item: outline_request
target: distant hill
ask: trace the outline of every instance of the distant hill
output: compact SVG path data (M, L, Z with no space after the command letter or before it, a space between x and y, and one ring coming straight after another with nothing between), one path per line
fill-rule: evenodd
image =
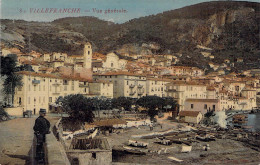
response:
M168 54L181 53L182 55L179 65L188 65L197 66L201 68L206 68L209 61L216 63L223 63L224 59L230 59L231 62L240 57L244 59L244 63L234 66L238 70L258 67L258 59L260 58L259 41L260 3L231 1L218 1L214 2L207 2L185 7L180 9L168 11L158 14L134 19L122 24L116 24L93 17L78 17L58 19L52 22L45 23L41 22L34 22L2 20L2 32L4 35L2 38L5 45L10 46L19 44L25 46L20 48L25 52L31 49L42 52L66 52L70 54L82 54L82 43L89 41L94 45L94 50L102 53L106 53L112 51L122 54L128 53L133 54ZM209 52L213 55L214 59L205 58L201 54L204 50L197 47L199 45L213 49ZM18 39L14 40L15 35Z

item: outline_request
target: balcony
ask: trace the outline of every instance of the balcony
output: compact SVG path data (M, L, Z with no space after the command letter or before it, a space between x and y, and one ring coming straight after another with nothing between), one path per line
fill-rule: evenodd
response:
M138 87L139 88L143 88L143 85L139 84Z
M136 86L134 84L129 84L131 85L128 87L133 88Z
M138 95L143 95L143 92L138 92Z
M40 84L40 80L32 80L32 84L37 85L35 84Z
M88 84L84 85L85 84L79 84L79 87L89 87L89 85Z
M135 95L136 91L132 92L131 92L128 94L132 96L133 95Z

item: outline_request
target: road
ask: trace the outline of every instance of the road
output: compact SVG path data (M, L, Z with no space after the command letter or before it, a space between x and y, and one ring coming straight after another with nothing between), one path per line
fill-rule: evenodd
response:
M34 164L33 153L32 155L33 151L34 150L32 146L34 137L33 131L33 127L35 120L37 116L33 116L32 118L18 118L3 122L0 122L0 163L1 165L14 164L25 165L23 164L29 165ZM46 118L53 124L57 119L58 118L48 117Z
M15 164L29 164L30 160L29 152L30 152L34 136L33 135L33 127L36 117L32 118L18 118L4 122L0 122L0 140L1 138L0 145L0 164L13 164L15 161Z

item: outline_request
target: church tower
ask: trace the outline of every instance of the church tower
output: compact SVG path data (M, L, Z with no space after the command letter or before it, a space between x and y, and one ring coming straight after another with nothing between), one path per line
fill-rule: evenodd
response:
M90 43L88 41L84 46L84 62L83 67L87 69L92 69L92 48Z

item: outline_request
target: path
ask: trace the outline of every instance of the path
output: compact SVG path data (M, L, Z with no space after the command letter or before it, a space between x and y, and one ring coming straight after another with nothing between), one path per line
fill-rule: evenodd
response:
M0 122L0 163L1 165L10 164L17 164L22 165L26 164L29 165L34 164L34 160L32 155L33 151L32 146L34 136L33 132L33 128L36 117L35 115L34 117L30 118L18 118L4 122ZM47 115L47 119L50 121L52 125L58 120L57 117L48 117Z
M30 160L29 152L31 148L33 140L33 127L36 117L32 118L18 118L4 122L1 122L0 125L0 164L25 164L29 162Z

